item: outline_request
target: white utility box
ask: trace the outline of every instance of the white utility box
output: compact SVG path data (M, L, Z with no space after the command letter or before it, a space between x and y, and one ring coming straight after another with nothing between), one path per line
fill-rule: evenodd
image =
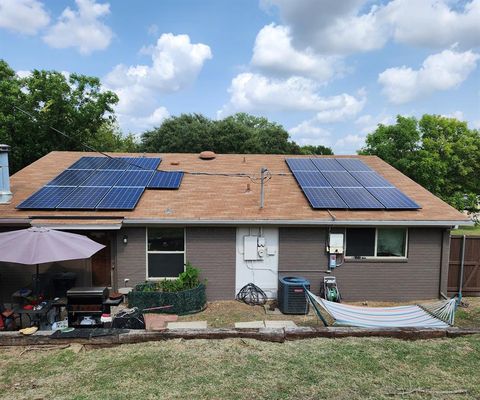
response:
M252 261L260 259L258 251L258 236L244 236L244 260L247 261Z
M329 238L329 253L332 254L343 254L344 250L344 234L342 233L330 233Z

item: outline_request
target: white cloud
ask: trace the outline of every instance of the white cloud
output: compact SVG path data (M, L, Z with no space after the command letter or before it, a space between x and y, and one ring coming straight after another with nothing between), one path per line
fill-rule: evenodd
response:
M331 132L317 125L315 121L309 120L302 122L298 125L288 130L293 140L300 145L320 145L329 146L331 142Z
M443 91L454 88L461 84L475 68L480 55L472 52L473 51L459 52L451 50L445 50L440 53L431 55L425 59L420 69L416 70L405 66L393 68L390 68L379 74L378 81L383 87L383 92L388 98L390 102L397 104L405 103L419 97L425 96L436 91Z
M458 43L465 48L474 47L480 45L480 0L467 1L462 9L457 2L445 0L394 0L387 4L381 12L382 18L391 23L393 27L392 33L394 40L412 45L442 48Z
M26 78L31 76L32 74L32 72L27 70L18 70L17 72L16 70L16 75L20 78Z
M44 9L44 5L39 0L0 0L0 28L4 28L10 31L29 35L33 35L37 34L39 30L46 27L50 23L50 18L48 14Z
M164 120L170 116L168 111L165 107L161 106L155 109L150 115L137 117L129 114L118 113L118 120L120 125L125 132L138 133L160 126Z
M382 47L388 39L388 28L377 16L378 7L373 7L366 13L359 13L365 1L361 0L324 0L320 1L314 0L299 0L295 1L285 0L269 0L265 3L278 6L282 17L285 22L291 29L294 46L301 49L309 47L326 54L346 54L359 51L367 51Z
M263 0L265 4L277 6L284 21L290 30L294 46L299 49L311 48L318 52L329 54L347 54L378 49L382 47L390 40L402 43L430 48L444 48L457 43L463 48L480 46L480 0L472 0L460 4L450 0L392 0L385 4L373 5L371 0L295 0Z
M365 136L357 134L349 134L339 139L338 139L334 145L334 150L336 154L355 154L357 150L358 150L364 145L365 141Z
M320 96L318 92L319 86L314 80L294 76L287 79L274 79L258 74L248 72L237 75L232 81L229 91L231 97L229 103L219 111L219 118L234 112L242 111L246 112L259 111L312 111L317 112L317 117L320 122L331 122L338 121L353 115L360 111L365 101L365 97L357 98L345 93L339 95L327 97Z
M368 114L361 116L355 120L355 125L359 128L361 133L364 135L368 134L376 130L379 124L385 125L389 125L395 122L391 115L387 115L383 112L375 116Z
M77 48L81 54L89 54L94 51L106 49L112 40L113 34L109 27L99 20L110 13L110 5L107 3L100 4L95 2L95 0L75 0L78 10L73 10L68 7L64 10L58 19L57 23L51 27L43 38L46 43L55 48L67 48L72 47Z
M174 35L170 33L161 35L154 46L150 46L151 63L147 65L134 65L128 66L121 64L117 65L107 75L104 80L107 89L115 91L119 97L119 103L116 111L121 115L119 119L122 127L130 130L141 129L146 125L153 126L157 125L168 115L168 111L158 105L159 96L179 91L188 87L194 82L204 65L205 61L212 58L210 47L202 43L192 44L188 35Z
M338 57L328 56L322 56L315 54L313 50L309 48L301 52L292 47L289 28L281 25L270 24L261 29L257 35L255 42L251 64L253 66L270 73L282 75L298 75L314 79L318 82L324 82L330 80L335 74L339 74L343 68Z
M465 121L466 119L463 112L458 110L447 114L441 115L444 117L448 118L452 118L456 119L460 121Z

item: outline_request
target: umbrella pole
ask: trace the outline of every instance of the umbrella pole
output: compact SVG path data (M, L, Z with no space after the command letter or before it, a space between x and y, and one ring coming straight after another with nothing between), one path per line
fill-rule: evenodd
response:
M36 264L36 270L35 287L35 295L38 296L38 289L39 273L39 264Z

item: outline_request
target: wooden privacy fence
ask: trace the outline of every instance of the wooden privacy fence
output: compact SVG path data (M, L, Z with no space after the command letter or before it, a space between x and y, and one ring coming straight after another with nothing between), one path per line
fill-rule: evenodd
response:
M465 241L464 272L463 281L463 288L462 293L466 296L480 296L480 236L466 236ZM448 283L448 292L457 292L459 288L460 271L462 251L462 246L463 236L452 236L451 238L449 264Z

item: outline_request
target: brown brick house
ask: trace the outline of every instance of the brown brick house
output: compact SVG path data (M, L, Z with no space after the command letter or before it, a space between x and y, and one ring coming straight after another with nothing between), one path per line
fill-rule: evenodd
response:
M43 270L60 267L77 272L79 284L119 287L130 286L148 279L175 278L187 260L201 269L204 277L208 279L207 294L209 300L233 299L238 289L246 282L253 281L274 297L278 275L303 276L310 280L313 290L317 291L329 264L329 256L326 249L331 233L343 233L344 253L339 264L332 272L337 278L343 297L348 300L405 300L438 297L441 291L446 293L449 245L449 230L455 225L469 223L466 217L377 157L367 156L344 156L358 158L420 205L420 210L383 210L313 209L286 164L284 155L217 155L213 160L203 160L196 154L112 154L112 156L161 157L160 170L183 170L185 174L178 190L146 190L134 210L28 210L15 208L22 202L83 156L101 156L94 153L66 152L52 152L11 177L10 184L13 196L9 204L0 204L0 231L31 226L43 226L83 233L107 245L107 250L86 261L74 261L58 266L44 265ZM31 272L26 268L0 263L0 287L5 297L29 281ZM262 254L247 258L247 241L251 238L261 238ZM260 207L261 186L258 179L263 166L271 173L264 186L264 208Z

